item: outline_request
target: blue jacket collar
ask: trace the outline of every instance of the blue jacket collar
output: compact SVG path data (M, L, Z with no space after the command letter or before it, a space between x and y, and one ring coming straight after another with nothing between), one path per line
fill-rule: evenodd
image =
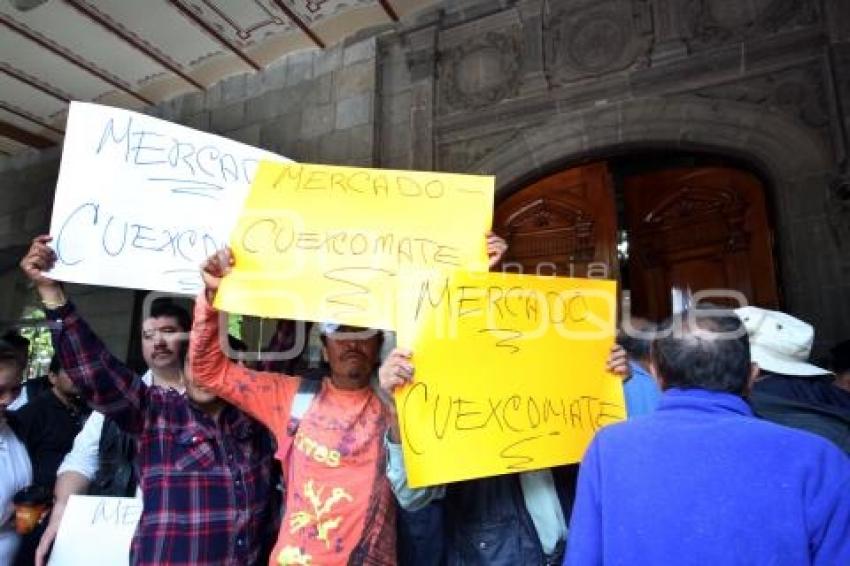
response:
M654 381L654 377L639 363L633 360L629 360L628 364L631 372L632 376L645 376Z
M735 394L698 389L691 389L671 388L663 392L658 409L660 411L693 410L715 413L726 413L753 416L753 411L744 399Z

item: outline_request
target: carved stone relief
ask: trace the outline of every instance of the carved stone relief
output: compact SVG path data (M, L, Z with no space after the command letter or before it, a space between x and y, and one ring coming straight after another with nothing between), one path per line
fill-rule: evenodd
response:
M518 135L519 130L512 130L449 143L441 144L439 154L439 165L442 170L454 172L472 172L472 167L492 151L509 143Z
M549 13L545 21L543 33L545 70L551 83L560 84L621 70L637 64L644 64L652 40L647 3L642 0L596 0L580 2L561 2L551 1L546 5Z
M691 38L689 42L692 46L711 45L749 38L755 35L761 35L813 24L817 22L819 17L819 3L815 0L688 0L686 17Z
M734 83L705 88L693 93L698 96L707 98L740 101L766 106L793 115L806 125L829 136L830 119L829 106L829 99L821 66L809 66L789 69L766 75Z
M11 5L16 9L22 12L26 12L43 4L48 0L10 0Z
M516 28L503 33L489 32L458 46L442 51L439 58L440 110L444 113L483 107L516 95L519 89L519 73L521 61L520 39L520 30Z

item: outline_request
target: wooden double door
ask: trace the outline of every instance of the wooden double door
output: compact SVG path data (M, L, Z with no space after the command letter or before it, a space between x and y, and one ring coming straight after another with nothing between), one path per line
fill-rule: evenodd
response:
M608 162L599 162L562 171L539 180L514 193L497 206L494 222L495 231L507 239L510 247L505 259L508 270L545 275L617 278L629 292L631 314L658 321L670 315L674 289L685 294L717 289L739 291L749 303L774 309L779 307L770 227L768 223L763 184L751 173L731 167L692 167L661 170L624 176L619 187L613 187ZM714 301L725 302L719 295Z

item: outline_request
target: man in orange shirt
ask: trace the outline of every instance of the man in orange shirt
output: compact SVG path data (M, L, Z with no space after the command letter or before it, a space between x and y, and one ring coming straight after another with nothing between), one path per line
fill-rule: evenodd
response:
M355 564L388 565L396 563L395 501L385 473L386 461L384 437L391 420L390 410L369 383L378 365L383 336L380 331L325 324L322 328L323 349L330 366L330 376L322 381L302 419L293 418L293 403L297 404L301 379L277 373L254 371L237 365L226 358L219 346L219 314L211 305L222 278L234 264L230 250L226 248L206 261L202 273L206 289L197 299L190 345L191 371L199 385L232 403L266 425L276 437L278 445L277 458L282 462L287 488L284 514L276 546L270 558L270 564ZM505 248L504 241L492 234L487 240L492 265L499 261Z

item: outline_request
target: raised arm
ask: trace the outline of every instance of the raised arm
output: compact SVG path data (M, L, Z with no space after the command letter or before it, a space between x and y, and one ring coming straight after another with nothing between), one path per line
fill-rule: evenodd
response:
M34 285L45 307L47 318L51 321L50 328L54 348L60 359L60 364L92 407L115 420L121 428L130 433L139 433L143 427L146 393L147 387L138 375L112 355L76 310L73 304L67 300L60 285L45 275L53 266L56 260L55 252L48 246L51 236L38 236L33 240L30 250L21 262L21 268Z
M412 380L414 371L412 360L412 352L398 348L392 351L379 369L379 379L382 395L390 411L391 423L387 433L386 442L388 459L386 473L393 492L400 506L409 511L415 511L423 508L431 502L445 496L445 486L441 485L423 488L409 488L400 440L398 417L393 397L396 388L406 385Z
M507 242L501 237L491 231L486 234L487 251L489 267L490 271L493 271L501 262L508 248Z
M190 370L196 383L233 404L263 423L276 434L280 434L287 426L292 400L298 387L298 378L276 373L254 371L243 367L229 360L221 350L219 312L211 306L221 278L229 272L234 260L229 249L224 249L208 259L203 266L202 273L206 289L196 299L194 320L189 349Z

